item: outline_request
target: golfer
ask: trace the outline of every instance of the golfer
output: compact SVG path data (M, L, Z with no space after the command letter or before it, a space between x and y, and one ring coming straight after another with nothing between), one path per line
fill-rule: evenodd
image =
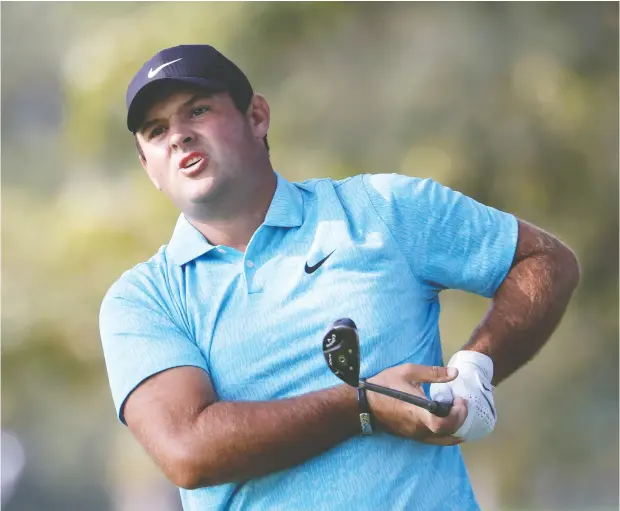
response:
M156 53L135 75L127 90L127 126L135 138L141 164L153 185L171 200L181 213L171 238L153 257L124 273L107 291L100 312L100 330L111 389L118 416L166 475L179 489L185 511L228 510L479 510L458 444L490 435L498 419L492 388L530 360L548 339L561 318L579 279L579 266L571 250L549 233L432 181L393 174L365 174L337 181L327 178L290 183L272 168L267 137L270 121L269 103L252 86L239 68L210 45L172 47ZM361 358L360 376L380 385L454 404L448 417L441 418L410 404L342 384L328 368L321 349L322 336L333 319L351 317L359 331ZM459 289L490 298L490 309L471 335L463 333L464 345L444 367L439 332L439 292L444 289Z

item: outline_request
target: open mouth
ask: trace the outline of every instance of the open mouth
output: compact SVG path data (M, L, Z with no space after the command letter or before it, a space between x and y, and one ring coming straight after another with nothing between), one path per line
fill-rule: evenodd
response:
M190 169L198 164L203 161L203 158L201 157L194 157L184 164L184 169Z
M200 152L195 152L188 155L179 162L179 168L182 173L187 176L190 177L194 176L201 172L208 164L208 157L204 153Z

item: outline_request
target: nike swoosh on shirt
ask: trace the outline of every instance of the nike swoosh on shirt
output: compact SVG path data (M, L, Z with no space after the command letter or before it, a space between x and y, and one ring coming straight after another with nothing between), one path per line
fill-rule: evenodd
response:
M148 73L148 79L152 78L156 75L164 68L172 64L181 60L183 59L181 58L162 64L154 70L151 68Z
M333 251L313 266L309 266L307 262L306 261L305 267L305 271L307 274L311 274L315 272L335 251L335 248Z

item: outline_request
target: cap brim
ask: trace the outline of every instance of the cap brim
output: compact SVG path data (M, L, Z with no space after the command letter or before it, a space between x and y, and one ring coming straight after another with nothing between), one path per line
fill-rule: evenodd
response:
M153 95L161 86L168 85L172 83L187 84L196 86L214 91L222 91L226 90L225 85L218 81L203 78L187 77L164 77L148 83L137 92L130 104L127 116L127 127L132 133L136 133L142 124L146 110L151 106Z

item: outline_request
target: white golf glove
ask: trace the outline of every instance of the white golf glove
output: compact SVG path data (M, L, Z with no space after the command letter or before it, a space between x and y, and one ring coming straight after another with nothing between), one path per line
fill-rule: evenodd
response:
M467 400L468 414L462 426L452 435L467 441L471 441L481 439L492 432L497 420L497 416L492 393L493 361L487 356L477 352L464 350L454 353L447 366L458 368L459 374L455 380L445 383L433 383L430 388L430 395L431 399L443 402L452 402L456 396Z

